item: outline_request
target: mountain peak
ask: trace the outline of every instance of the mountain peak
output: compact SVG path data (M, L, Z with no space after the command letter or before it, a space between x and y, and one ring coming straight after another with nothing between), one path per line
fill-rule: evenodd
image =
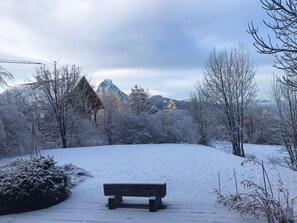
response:
M100 83L96 91L97 94L108 93L113 93L118 96L124 101L129 101L129 97L123 92L115 85L113 83L111 79L106 79Z
M113 85L113 83L111 79L104 79L104 81L102 83L109 85Z
M97 89L97 90L97 93L106 93L104 92L108 91L108 89L113 88L117 88L113 83L111 79L103 79L105 80L101 82ZM98 92L98 91L102 91L100 92Z

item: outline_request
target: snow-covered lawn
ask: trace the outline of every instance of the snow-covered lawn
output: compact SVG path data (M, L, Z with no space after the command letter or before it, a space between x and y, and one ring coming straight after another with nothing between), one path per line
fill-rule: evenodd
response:
M216 205L216 195L213 189L218 187L217 175L220 171L222 190L224 194L236 192L233 174L233 168L236 172L238 181L245 179L252 179L257 182L261 183L261 169L254 165L247 165L241 166L242 158L234 156L219 149L198 145L176 144L164 144L162 145L132 145L110 146L64 149L43 151L43 155L53 155L58 164L72 163L91 172L94 177L88 179L73 189L72 194L67 200L55 206L46 209L24 213L0 216L0 222L84 222L117 223L149 223L214 222L266 222L265 218L258 219L248 216L241 218L237 213L229 211L227 207ZM167 194L163 201L167 208L159 210L155 213L150 213L148 209L136 208L119 208L111 211L106 207L107 199L103 194L103 183L128 183L167 183ZM278 153L276 146L246 145L246 153L253 154L259 159L263 159L275 187L278 183L278 176L276 167L281 174L282 178L292 197L297 195L297 173L285 168L268 165L267 155L272 156ZM148 198L142 198L124 197L124 203L148 204ZM11 161L13 159L1 159L0 164L2 165ZM238 190L243 191L242 186Z

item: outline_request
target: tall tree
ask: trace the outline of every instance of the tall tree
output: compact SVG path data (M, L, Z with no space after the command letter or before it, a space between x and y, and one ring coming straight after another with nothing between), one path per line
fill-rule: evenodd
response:
M70 66L63 66L59 68L56 62L54 62L52 71L44 66L37 67L37 71L34 77L36 79L37 85L42 94L42 99L46 101L46 106L42 109L46 109L45 113L48 118L48 124L53 125L53 128L57 128L60 138L63 149L67 147L67 142L68 138L67 133L75 128L77 126L73 125L79 120L73 116L73 107L71 95L79 80L81 71L80 68L74 65Z
M297 84L294 79L293 81L288 77L297 75L296 55L297 51L297 41L296 37L297 27L297 4L296 0L260 0L262 4L262 7L266 12L269 18L269 21L265 20L263 21L266 26L270 29L272 35L268 34L267 38L263 38L259 33L259 29L255 27L253 23L250 23L248 27L248 31L252 36L254 40L254 45L257 49L258 52L262 54L273 55L276 60L275 67L286 71L286 75L282 77L283 82L292 86L297 87Z
M203 94L208 98L209 98L214 105L216 107L221 120L226 128L229 139L232 145L232 150L234 155L243 156L245 155L243 145L243 125L244 111L255 96L256 96L257 86L254 79L255 75L255 70L247 51L243 46L239 45L239 46L228 51L226 49L219 51L213 50L205 65L204 71L203 90Z
M286 152L287 152L287 157L284 158L289 167L297 172L297 91L290 86L284 84L274 79L271 94L272 98L275 100L278 110L278 114L276 120L276 125L281 134ZM293 82L297 82L297 77L290 77L286 76L287 79Z
M283 77L274 79L272 89L272 97L276 102L278 110L278 117L277 122L288 156L286 160L288 164L292 169L297 170L297 99L296 91L297 85L297 65L296 61L297 49L297 40L296 36L297 30L297 4L296 0L260 0L262 4L262 7L266 12L269 18L269 22L264 20L264 24L271 31L272 35L268 34L265 40L259 33L258 29L251 23L249 24L248 31L252 36L254 40L254 45L261 54L273 55L275 59L274 67L284 71Z
M210 131L210 125L212 117L211 116L212 112L211 111L211 107L209 101L205 95L203 94L203 90L201 85L197 80L197 83L195 87L196 91L192 94L191 98L191 102L190 111L194 121L197 125L197 127L199 135L199 144L206 145L208 145L210 138L209 129Z

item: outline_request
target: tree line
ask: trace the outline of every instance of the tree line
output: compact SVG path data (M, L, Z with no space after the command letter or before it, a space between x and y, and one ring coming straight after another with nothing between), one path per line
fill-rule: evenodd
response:
M225 50L221 51L213 50L205 66L205 80L197 83L191 98L189 109L176 109L172 101L164 110L160 110L149 102L149 93L142 88L136 85L131 90L129 102L121 100L118 96L112 93L105 93L98 95L102 105L96 111L85 104L84 98L89 97L90 93L84 90L76 91L82 78L80 68L74 65L70 66L60 66L55 62L49 67L39 66L34 74L35 82L3 92L0 98L1 107L0 112L0 119L1 155L10 155L30 152L32 145L32 123L36 127L37 145L42 149L102 145L125 144L170 143L191 143L209 145L216 140L230 140L234 154L244 156L243 142L273 144L280 143L279 138L275 138L276 128L270 125L271 117L276 114L274 105L269 104L263 105L254 101L256 86L254 80L255 71L249 60L246 50L242 48L236 48L229 51ZM237 78L238 70L242 70L242 78ZM96 120L91 116L95 111ZM217 89L213 86L220 86L224 88ZM240 68L243 64L248 70ZM213 66L216 62L218 66ZM227 71L231 73L222 73ZM238 151L243 153L237 154Z
M0 149L1 155L9 155L29 153L32 147L32 124L35 126L37 145L42 149L75 147L84 146L123 144L154 143L197 143L198 133L194 131L195 125L189 112L185 110L176 110L173 105L164 110L159 110L148 101L149 95L142 87L135 86L131 90L129 102L123 101L116 95L112 93L104 93L99 95L100 105L94 108L94 104L99 102L93 100L98 97L90 94L96 94L86 80L83 85L88 85L89 89L81 84L83 79L80 68L74 65L59 66L55 61L50 67L42 66L38 67L34 75L35 81L6 91L0 95L1 106L0 111Z

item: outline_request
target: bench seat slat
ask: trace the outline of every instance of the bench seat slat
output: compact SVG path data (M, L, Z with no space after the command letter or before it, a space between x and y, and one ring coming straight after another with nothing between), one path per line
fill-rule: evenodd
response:
M104 184L104 194L105 196L116 195L125 196L146 197L156 196L159 197L165 197L166 195L166 183L162 184Z

